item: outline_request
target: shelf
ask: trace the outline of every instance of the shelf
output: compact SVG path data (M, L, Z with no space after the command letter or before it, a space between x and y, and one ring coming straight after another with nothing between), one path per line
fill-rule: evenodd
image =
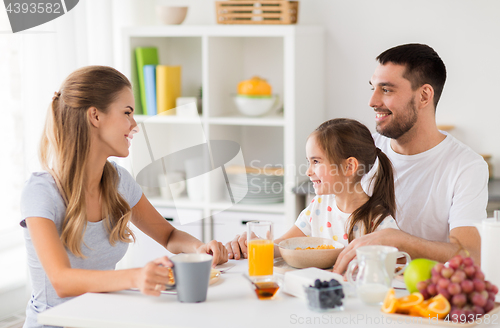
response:
M134 118L137 123L141 123L145 122L150 123L169 124L200 124L202 118L198 117L187 117L171 115L163 115L165 116L157 115L152 116L146 115L134 115Z
M196 37L200 36L231 37L265 37L274 36L278 37L300 35L306 35L310 34L315 35L322 32L322 27L315 26L293 25L271 26L267 25L263 26L249 25L228 26L220 25L187 25L177 26L173 25L165 26L156 26L148 26L128 27L124 28L124 33L129 37Z
M134 48L141 46L158 47L159 62L165 65L178 65L182 67L182 97L193 97L198 95L201 86L203 93L202 105L203 113L198 116L135 116L136 121L144 125L142 131L147 131L147 137L138 135L132 144L131 163L138 170L154 164L153 160L213 140L224 140L236 143L241 147L237 156L226 159L224 165L273 166L290 167L282 178L285 186L294 185L302 173L297 169L304 160L305 153L304 146L308 136L324 119L325 34L323 27L294 25L278 26L236 25L229 26L221 25L200 26L196 25L158 26L130 27L124 29L123 68L125 75L135 77L138 71L134 66ZM213 217L225 212L236 212L240 216L250 213L254 216L281 216L286 230L294 222L299 213L299 198L292 194L285 194L283 203L263 204L233 204L225 197L225 179L212 174L200 188L204 196L204 201L192 202L186 197L176 202L158 197L149 199L154 206L169 208L201 210L203 218ZM232 98L239 83L253 76L259 76L266 79L272 86L274 94L279 95L281 112L274 110L262 117L245 116L239 112ZM155 180L160 171L186 171L186 162L171 157L151 169L145 179ZM235 225L236 232L229 226L214 226L203 231L203 240L220 238L222 229L229 237L241 229L241 222ZM237 163L240 158L245 163ZM137 87L137 78L133 82Z
M284 119L282 115L271 115L263 117L248 117L241 115L233 115L235 116L213 117L208 119L208 124L221 125L250 126L274 126L283 127L285 124ZM147 122L147 123L170 124L199 124L203 121L203 117L186 117L171 115L167 115L163 116L159 115L152 116L146 115L134 115L134 119L139 123Z
M455 130L455 126L453 125L437 125L438 130L449 131L453 130L454 128Z
M264 204L232 204L228 202L218 202L209 204L209 208L216 211L223 210L237 211L248 212L253 212L257 213L261 212L266 213L272 213L283 214L285 208L284 203ZM208 205L202 202L194 202L190 201L187 197L180 200L174 204L174 200L167 200L162 198L156 197L154 198L152 197L148 199L154 207L164 207L196 209L203 209Z
M158 197L148 197L148 199L153 206L158 207L170 207L174 208L176 207L180 208L199 209L204 209L206 205L204 202L193 202L191 201L186 197L180 199L176 202Z
M210 124L219 125L230 125L253 126L285 126L283 115L276 115L260 117L248 117L241 115L233 115L235 116L215 117L209 118L208 121Z
M226 210L231 211L254 212L273 213L282 214L285 212L285 208L284 203L262 204L232 204L228 202L221 202L219 203L214 203L210 204L211 210Z

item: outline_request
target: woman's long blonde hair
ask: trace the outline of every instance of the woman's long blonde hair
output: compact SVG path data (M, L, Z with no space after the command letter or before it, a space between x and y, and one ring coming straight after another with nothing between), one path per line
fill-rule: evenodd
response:
M66 211L62 226L61 239L65 247L77 256L84 258L81 247L87 223L86 192L86 180L85 169L87 165L91 144L91 125L88 114L88 109L95 106L100 112L107 113L109 107L117 98L119 93L126 88L132 88L129 80L122 74L113 68L104 66L87 66L79 69L70 74L63 83L59 92L55 94L49 107L48 113L40 146L40 160L43 168L52 175L63 198L66 206ZM131 211L130 206L117 190L119 178L117 171L110 162L106 162L100 182L100 189L104 223L108 231L110 244L114 246L117 241L130 242L134 237L127 224L130 219Z

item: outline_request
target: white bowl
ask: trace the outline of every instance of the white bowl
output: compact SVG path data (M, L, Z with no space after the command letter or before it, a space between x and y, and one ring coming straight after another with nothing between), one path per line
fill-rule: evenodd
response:
M330 239L318 237L296 237L283 240L279 244L281 256L287 264L293 267L302 269L303 268L316 267L322 269L326 269L332 267L335 263L338 256L345 246L339 242ZM334 249L304 249L310 246L314 248L321 245L331 245L335 247ZM297 250L297 246L302 249Z
M233 97L233 98L237 108L242 114L249 116L260 116L266 114L277 106L278 100L278 95L262 96L253 96L237 95Z
M178 7L172 6L157 6L157 14L159 19L163 24L172 25L176 25L181 24L184 20L186 16L188 8L187 6Z

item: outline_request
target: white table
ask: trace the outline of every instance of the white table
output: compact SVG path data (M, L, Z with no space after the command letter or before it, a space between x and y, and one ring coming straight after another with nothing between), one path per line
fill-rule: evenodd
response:
M344 311L320 313L309 310L305 302L281 291L271 300L258 300L249 283L242 275L247 269L247 260L231 261L237 265L222 274L220 280L209 287L206 303L178 303L176 296L163 294L159 297L147 296L135 291L125 291L109 293L87 293L53 308L39 315L38 319L41 324L80 328L142 328L181 327L185 328L214 327L262 328L300 327L397 327L403 325L408 328L425 326L420 323L410 323L411 317L408 317L408 323L392 321L382 315L378 307L367 306L356 298L344 298ZM407 294L406 290L397 290L397 297Z

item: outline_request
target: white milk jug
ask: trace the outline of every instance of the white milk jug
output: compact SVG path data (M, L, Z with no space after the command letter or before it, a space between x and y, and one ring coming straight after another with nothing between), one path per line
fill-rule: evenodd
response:
M351 261L346 272L346 276L351 285L356 286L358 297L367 304L374 305L380 305L383 301L387 292L391 286L391 281L388 275L385 262L386 262L387 254L384 250L384 246L374 245L372 246L363 246L356 249L357 258ZM359 266L356 281L353 278L353 274L356 266Z
M500 288L500 262L498 258L498 253L500 249L500 221L499 217L500 211L495 211L495 218L484 219L476 225L481 237L481 269L485 276L484 278ZM496 302L500 302L500 292L496 297Z

